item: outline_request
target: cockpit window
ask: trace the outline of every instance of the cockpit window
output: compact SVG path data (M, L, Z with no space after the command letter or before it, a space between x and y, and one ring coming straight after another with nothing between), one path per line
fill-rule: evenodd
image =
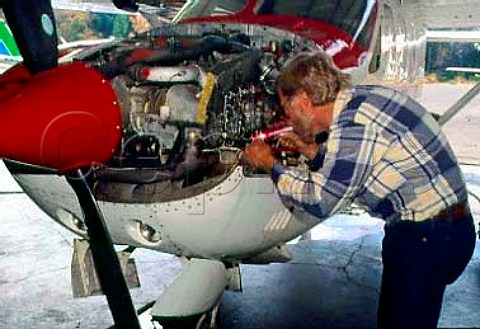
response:
M269 15L292 16L317 20L324 22L337 27L348 33L358 42L364 46L368 45L372 36L374 19L374 1L370 0L325 0L327 1L311 0L296 1L288 0L264 0L258 2L255 8L256 15Z
M178 22L187 19L212 16L223 16L242 13L249 15L253 14L259 17L266 16L286 16L295 17L301 19L310 19L329 24L338 28L350 35L352 39L368 50L371 43L377 14L376 0L304 0L300 1L296 0L256 0L252 12L247 13L243 12L247 7L248 0L192 0L181 11L174 20ZM278 23L282 23L281 18Z
M188 18L210 16L228 15L233 14L240 11L246 7L248 0L197 0L195 1L191 1L189 5L183 9L181 13L182 19Z

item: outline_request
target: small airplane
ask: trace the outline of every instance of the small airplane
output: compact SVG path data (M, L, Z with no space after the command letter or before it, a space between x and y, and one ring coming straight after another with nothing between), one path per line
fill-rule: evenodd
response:
M275 96L274 81L283 64L299 51L323 51L332 56L337 66L352 75L354 83L372 83L388 85L404 90L414 97L418 94L424 69L427 28L479 26L480 21L469 13L477 5L475 1L445 3L436 1L312 0L299 2L278 0L193 0L186 3L171 24L162 25L151 31L121 41L117 40L83 48L68 60L83 63L101 73L115 93L121 115L121 141L104 165L91 166L88 180L109 234L114 244L150 249L179 256L184 264L182 272L157 300L150 310L151 327L160 324L164 328L213 328L220 298L224 289L241 290L240 264L266 264L274 262L287 262L292 258L285 243L308 231L323 220L281 202L268 175L250 167L242 161L242 151L253 139L263 138L275 144L275 137L284 130L282 111ZM31 163L6 161L7 167L25 192L54 220L85 239L92 238L88 221L89 211L77 203L78 191L72 189L71 178L39 159ZM302 167L302 159L295 150L278 148L278 157L288 165ZM136 1L113 1L121 9L136 10ZM153 7L161 2L144 1Z

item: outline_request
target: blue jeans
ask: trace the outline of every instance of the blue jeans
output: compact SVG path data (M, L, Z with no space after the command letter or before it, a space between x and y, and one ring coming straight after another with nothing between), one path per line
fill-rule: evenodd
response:
M474 251L476 236L472 216L468 215L457 221L440 220L435 218L421 222L412 222L402 221L385 225L385 236L382 243L382 252L383 270L381 288L377 317L378 327L387 329L402 328L436 328L440 314L444 292L447 284L454 282L464 270Z

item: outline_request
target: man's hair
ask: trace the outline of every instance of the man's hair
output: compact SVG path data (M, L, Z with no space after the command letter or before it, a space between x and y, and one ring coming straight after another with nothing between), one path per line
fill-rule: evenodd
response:
M285 64L276 80L276 90L279 90L285 97L292 97L298 92L303 90L311 99L314 105L322 105L334 101L337 95L340 90L348 87L350 83L350 76L337 69L331 58L321 52L301 52L291 59Z

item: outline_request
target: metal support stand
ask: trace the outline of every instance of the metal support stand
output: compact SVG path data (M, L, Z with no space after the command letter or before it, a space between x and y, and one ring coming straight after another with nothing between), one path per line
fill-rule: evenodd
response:
M480 93L480 82L476 84L464 95L454 104L442 115L438 121L438 125L442 126L446 123L451 119L461 110L474 98Z
M84 213L92 254L99 279L102 289L107 298L108 303L113 317L116 329L141 329L133 303L125 280L110 236L102 215L97 203L93 196L90 186L82 170L79 169L68 174L67 179L69 183L75 191L81 207Z

